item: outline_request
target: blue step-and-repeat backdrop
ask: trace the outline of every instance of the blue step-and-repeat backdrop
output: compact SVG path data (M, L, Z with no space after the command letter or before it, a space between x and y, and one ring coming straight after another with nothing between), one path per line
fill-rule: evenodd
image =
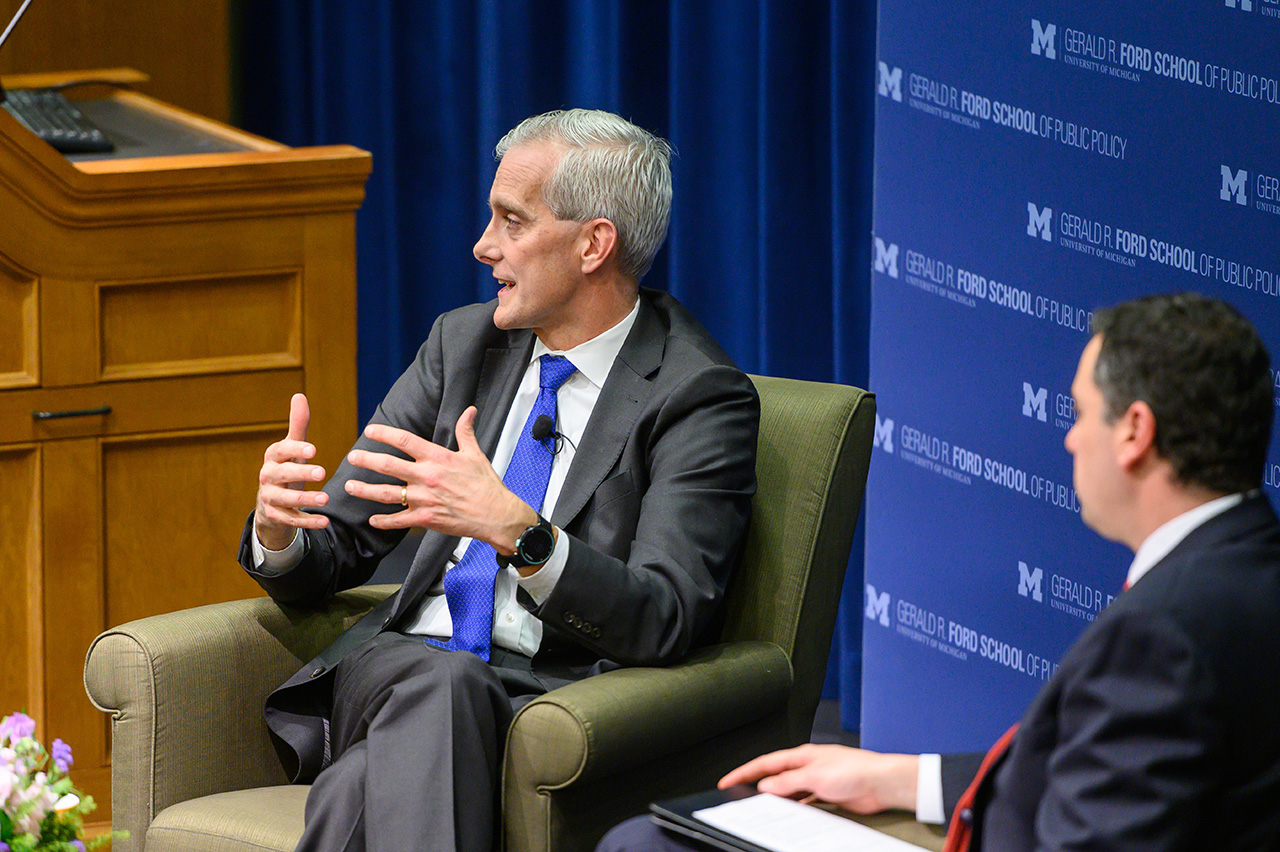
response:
M867 505L862 740L880 750L983 749L1018 717L1074 638L1118 592L1132 554L1083 527L1063 439L1075 418L1069 390L1094 308L1149 293L1194 290L1230 301L1258 326L1274 356L1280 356L1280 0L1204 0L1176 3L881 0L878 47L871 376L879 407ZM1274 499L1280 491L1280 465L1269 463L1264 484Z

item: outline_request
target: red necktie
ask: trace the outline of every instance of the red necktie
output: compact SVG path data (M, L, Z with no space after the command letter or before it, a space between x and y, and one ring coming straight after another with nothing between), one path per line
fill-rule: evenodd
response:
M989 750L984 758L974 779L958 801L950 823L942 852L968 852L972 838L974 817L973 808L980 786L1007 751L1019 724L1014 724L996 742Z
M974 819L973 806L982 783L1006 753L1019 726L1016 722L996 742L989 750L983 760L972 782L958 801L949 826L942 852L969 852L972 836L972 830ZM1127 591L1130 585L1126 578L1121 591Z

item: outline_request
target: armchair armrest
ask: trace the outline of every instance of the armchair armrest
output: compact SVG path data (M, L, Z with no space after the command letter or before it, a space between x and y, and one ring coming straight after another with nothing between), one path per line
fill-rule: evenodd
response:
M116 828L128 830L132 837L116 847L140 849L148 825L159 810L180 801L230 790L287 783L261 715L266 695L393 590L394 586L360 588L341 594L322 610L304 611L283 608L267 597L223 603L138 620L104 632L89 646L84 681L90 698L98 708L113 715L113 821Z
M538 789L557 789L571 784L591 782L664 755L680 751L700 741L754 721L785 706L791 685L791 666L780 647L767 642L739 642L703 648L679 664L665 668L623 668L555 689L524 706L515 717L507 744L506 774Z
M690 783L704 785L729 768L738 753L754 757L758 749L776 747L779 743L761 742L753 725L774 716L774 728L782 730L792 682L792 669L784 651L773 643L751 641L723 644L701 649L679 664L665 668L626 668L598 675L551 691L526 705L516 714L508 737L503 767L504 817L508 852L526 849L571 848L581 845L582 837L567 838L553 793L575 794L590 787L594 800L624 799L644 803L652 791ZM678 754L681 778L670 778L664 758ZM607 808L596 837L616 821L616 810ZM619 780L611 777L647 765ZM726 749L721 734L735 741ZM613 792L603 796L602 786Z

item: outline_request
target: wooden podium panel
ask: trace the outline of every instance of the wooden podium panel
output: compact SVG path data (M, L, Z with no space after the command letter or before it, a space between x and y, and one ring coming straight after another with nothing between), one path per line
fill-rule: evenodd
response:
M91 639L109 626L161 612L260 594L235 561L239 533L253 504L264 449L285 434L291 393L307 392L313 414L308 437L319 447L319 462L332 471L356 436L355 217L372 163L367 153L348 146L291 149L127 91L99 101L98 111L119 123L134 120L149 127L108 159L61 156L0 109L0 497L0 637L8 662L0 686L0 714L22 709L33 715L46 742L60 736L76 749L72 778L100 803L95 821L110 820L110 720L90 705L82 684L83 660ZM51 82L44 76L3 79L6 89Z

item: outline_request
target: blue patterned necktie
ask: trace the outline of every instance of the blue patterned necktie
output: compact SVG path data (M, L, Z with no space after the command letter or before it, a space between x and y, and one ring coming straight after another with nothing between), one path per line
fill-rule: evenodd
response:
M458 563L446 575L443 583L453 628L453 636L446 644L427 638L428 643L451 650L470 651L488 662L490 655L495 584L498 567L494 548L485 542L473 540ZM556 439L554 429L540 442L532 437L532 426L539 417L545 416L556 422L557 389L577 370L572 363L560 356L544 355L540 357L540 390L522 431L503 479L504 483L515 495L540 512L548 484Z

